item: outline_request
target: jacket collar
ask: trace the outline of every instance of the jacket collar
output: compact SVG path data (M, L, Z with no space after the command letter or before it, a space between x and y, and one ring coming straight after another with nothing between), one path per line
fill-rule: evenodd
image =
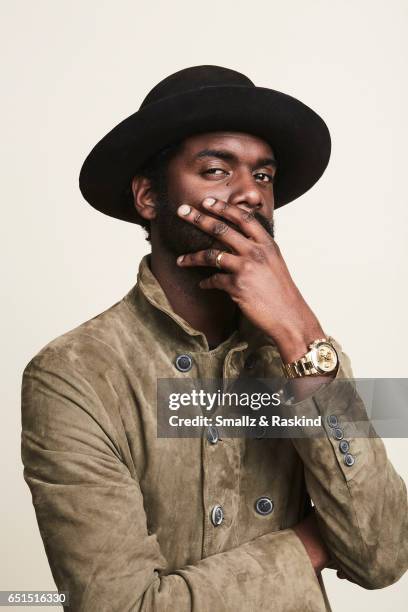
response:
M137 282L125 298L132 307L137 309L144 318L144 324L154 323L159 324L159 320L168 317L178 326L178 331L184 332L185 340L191 339L196 350L209 350L207 339L201 331L195 329L184 319L174 311L163 289L151 270L151 257L150 253L144 256L140 262L137 277ZM248 347L252 348L263 345L273 345L272 340L257 328L240 312L238 320L238 327L220 346L225 346L244 349ZM160 326L160 333L175 333L174 326Z

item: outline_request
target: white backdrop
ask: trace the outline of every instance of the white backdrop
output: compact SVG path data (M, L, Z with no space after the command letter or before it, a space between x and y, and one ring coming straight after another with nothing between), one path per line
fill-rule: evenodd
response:
M190 65L215 64L243 71L258 85L281 90L302 100L322 115L330 129L334 146L331 161L322 179L309 193L276 213L276 239L303 294L317 314L325 330L339 340L351 358L356 376L408 377L406 309L407 305L407 126L408 90L406 77L408 9L407 0L331 0L272 0L215 2L102 0L1 0L2 110L1 114L2 184L2 335L3 409L1 433L2 477L0 589L55 589L38 530L28 488L23 480L20 453L20 386L23 367L45 343L102 311L120 299L134 283L140 258L150 249L140 228L105 216L93 210L82 198L78 186L79 167L92 146L112 127L137 109L147 92L164 76ZM408 597L408 574L392 587L379 591L366 591L326 570L324 575L333 610L405 610ZM386 439L388 454L402 477L408 482L408 441Z

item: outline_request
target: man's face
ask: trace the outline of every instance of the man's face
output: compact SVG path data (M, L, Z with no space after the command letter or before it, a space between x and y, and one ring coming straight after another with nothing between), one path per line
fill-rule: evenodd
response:
M207 197L213 197L224 201L233 206L240 204L247 206L270 235L273 236L273 213L274 205L273 182L276 170L276 164L272 148L264 141L249 134L237 132L214 132L195 135L184 140L181 150L169 162L167 176L167 193L159 195L157 206L157 216L152 223L152 247L156 236L162 245L176 256L212 247L226 249L226 245L200 229L181 219L175 211L182 204L190 204L207 215L214 216L201 206L201 202Z

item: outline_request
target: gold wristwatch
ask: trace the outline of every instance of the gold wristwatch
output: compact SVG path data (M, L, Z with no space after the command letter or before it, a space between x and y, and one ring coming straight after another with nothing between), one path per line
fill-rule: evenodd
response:
M299 359L289 364L283 364L283 371L286 377L291 378L296 378L308 376L324 375L334 373L338 366L338 356L334 347L329 338L324 338L313 341L308 347L309 351Z

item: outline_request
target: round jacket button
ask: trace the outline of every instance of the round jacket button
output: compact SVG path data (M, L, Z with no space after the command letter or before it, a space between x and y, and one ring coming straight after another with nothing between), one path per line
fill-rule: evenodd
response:
M224 512L222 506L217 504L213 508L211 512L211 520L214 526L218 526L223 522L224 518Z
M190 355L186 354L180 354L182 355L178 355L175 361L176 368L181 372L185 372L189 371L192 367L192 359Z
M337 427L338 423L338 420L336 416L334 415L330 415L327 417L327 421L330 427Z
M219 439L219 435L217 427L213 426L209 426L207 430L207 438L208 442L212 444L216 444L217 443Z
M354 456L349 453L346 453L344 456L344 461L347 466L351 466L355 463L355 459Z
M346 440L341 440L341 441L339 444L339 448L342 453L347 453L349 450L350 446L348 441Z
M256 499L255 508L257 513L262 515L266 515L270 514L273 510L274 506L272 500L268 497L262 497L257 500Z
M334 429L334 437L338 440L344 439L343 438L343 434L344 436L342 429L338 428Z

